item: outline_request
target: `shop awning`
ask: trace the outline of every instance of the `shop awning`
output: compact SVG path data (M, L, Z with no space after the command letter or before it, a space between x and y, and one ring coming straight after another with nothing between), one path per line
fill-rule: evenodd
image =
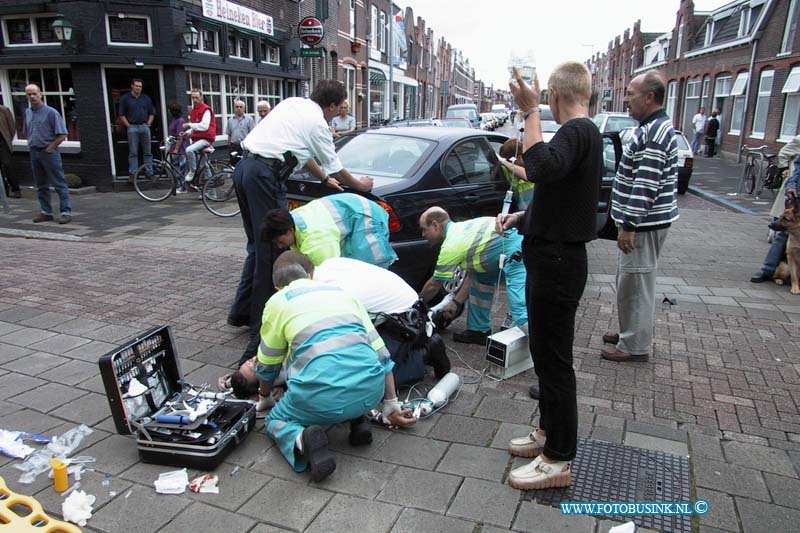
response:
M394 67L393 74L393 81L396 83L400 83L406 85L415 87L418 86L417 80L404 75L404 71ZM389 79L389 66L383 63L371 62L370 65L370 72L377 70L381 71L384 75L385 79Z
M386 83L386 77L382 71L376 69L370 68L369 72L370 82L373 85L378 85Z

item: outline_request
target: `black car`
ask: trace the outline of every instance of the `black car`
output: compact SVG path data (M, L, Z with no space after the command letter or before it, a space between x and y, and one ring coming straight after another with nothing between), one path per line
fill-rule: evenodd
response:
M504 135L472 129L431 127L389 128L359 131L336 140L337 151L344 167L357 177L368 175L374 179L374 189L364 196L379 203L389 213L390 239L399 259L391 268L417 290L431 276L437 254L420 235L419 216L426 208L437 205L445 209L455 221L485 216L495 216L501 211L503 198L509 187L496 152L508 138ZM290 210L315 198L335 193L304 171L298 171L289 179L287 196ZM607 135L607 169L604 176L598 215L598 228L603 228L608 214L610 189L619 155L619 140Z

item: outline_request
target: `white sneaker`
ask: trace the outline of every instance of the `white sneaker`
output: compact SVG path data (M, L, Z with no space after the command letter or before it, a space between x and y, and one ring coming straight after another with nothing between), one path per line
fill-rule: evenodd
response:
M185 179L185 181L188 182L192 182L194 178L194 171L190 171L186 174Z
M176 188L176 194L186 194L187 192L185 188L183 187L178 187L180 188Z
M552 463L547 463L543 461L541 455L527 465L523 466L511 471L508 479L510 486L517 489L524 490L531 490L566 487L571 485L571 464L567 461L560 461Z
M546 436L539 433L538 430L535 430L525 437L511 439L509 446L509 453L514 456L525 457L530 458L538 456L543 450L546 440Z

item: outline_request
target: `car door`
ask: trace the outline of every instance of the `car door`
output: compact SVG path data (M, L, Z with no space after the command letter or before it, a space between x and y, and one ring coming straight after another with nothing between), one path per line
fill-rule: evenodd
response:
M613 185L617 170L621 159L622 151L622 147L619 133L613 132L602 134L603 148L603 164L600 187L600 191L597 214L597 223L598 237L611 240L616 240L617 236L616 226L610 216L611 200Z
M441 165L442 174L448 181L454 192L448 211L454 220L463 220L484 216L494 216L501 210L503 198L508 186L496 155L485 137L471 137L455 144L443 158Z

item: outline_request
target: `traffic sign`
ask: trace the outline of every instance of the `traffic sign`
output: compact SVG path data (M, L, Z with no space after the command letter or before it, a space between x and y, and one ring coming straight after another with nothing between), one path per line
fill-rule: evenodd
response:
M319 58L323 57L323 53L322 49L314 48L300 48L300 57L309 58Z
M303 18L298 26L298 35L301 41L305 44L312 46L316 45L323 39L324 31L322 22L316 18L311 16Z

